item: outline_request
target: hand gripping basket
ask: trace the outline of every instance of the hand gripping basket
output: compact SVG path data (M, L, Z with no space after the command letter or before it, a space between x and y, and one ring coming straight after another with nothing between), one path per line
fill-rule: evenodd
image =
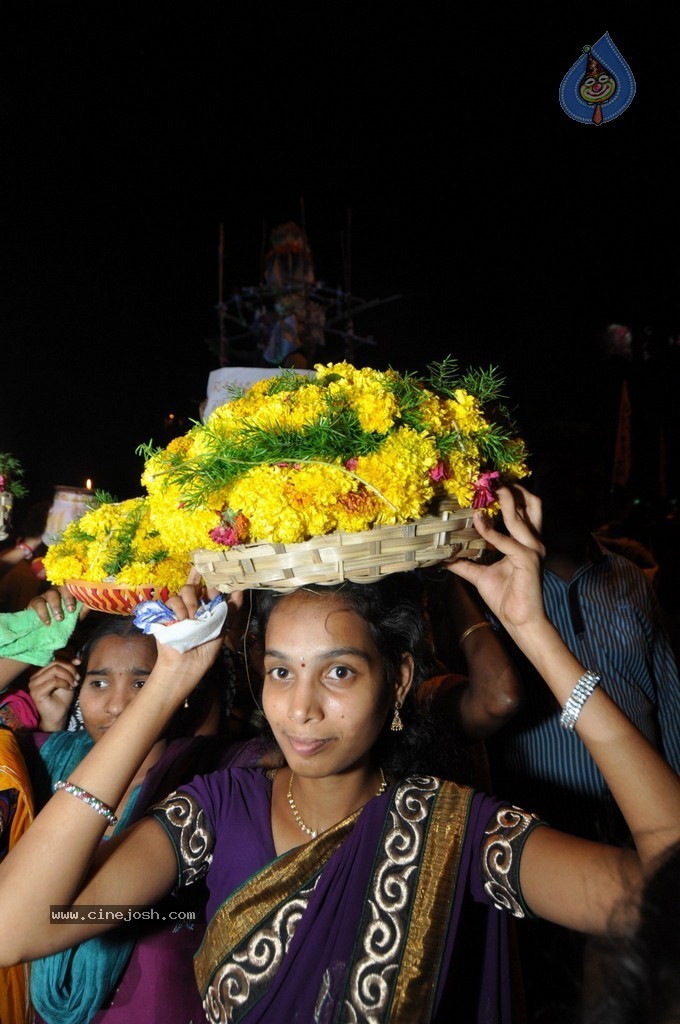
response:
M437 511L407 524L380 526L354 533L337 532L290 544L264 542L247 544L221 550L198 549L192 552L192 562L208 586L223 592L238 590L266 588L284 592L309 584L332 585L346 580L363 583L374 582L389 574L433 565L453 557L477 558L486 545L472 525L472 508L460 509L455 502L448 500L438 506Z

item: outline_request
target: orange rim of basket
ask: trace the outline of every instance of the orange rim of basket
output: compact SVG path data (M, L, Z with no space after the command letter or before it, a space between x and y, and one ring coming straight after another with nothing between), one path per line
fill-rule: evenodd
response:
M102 583L80 580L69 580L65 583L71 594L79 601L91 609L116 614L133 614L136 606L145 601L161 599L165 601L170 595L169 588L148 584L133 587L115 583Z

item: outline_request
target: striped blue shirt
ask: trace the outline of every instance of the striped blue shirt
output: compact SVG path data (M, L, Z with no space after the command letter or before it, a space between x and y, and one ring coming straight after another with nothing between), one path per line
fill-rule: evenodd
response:
M580 568L568 583L547 569L544 574L543 590L546 612L565 642L581 663L600 676L602 686L640 730L658 747L675 771L680 773L680 685L677 666L654 591L640 568L626 558L605 550L598 544L592 559ZM529 810L535 811L556 827L595 839L617 842L626 839L627 830L604 779L579 737L559 725L560 707L541 678L521 655L517 656L526 690L525 704L514 720L487 742L495 790Z

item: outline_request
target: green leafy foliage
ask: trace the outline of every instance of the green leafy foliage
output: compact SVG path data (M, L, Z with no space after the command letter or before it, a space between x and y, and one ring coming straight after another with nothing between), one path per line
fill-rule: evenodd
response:
M29 492L22 481L25 473L24 468L20 462L12 453L4 452L0 452L0 474L4 479L4 489L17 498L25 498Z

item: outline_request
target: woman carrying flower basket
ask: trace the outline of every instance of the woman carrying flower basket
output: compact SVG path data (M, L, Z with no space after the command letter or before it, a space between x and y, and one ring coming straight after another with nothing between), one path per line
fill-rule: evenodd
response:
M197 779L158 805L147 818L102 846L99 841L119 800L166 724L217 654L219 637L183 653L161 644L155 667L137 697L72 773L67 790L56 793L0 869L0 899L3 909L0 961L5 964L54 952L106 930L105 922L50 923L51 905L154 904L178 886L206 877L211 923L196 960L196 976L208 1020L428 1021L458 1018L489 1022L513 1019L500 908L518 915L535 913L568 927L597 933L630 926L645 874L680 836L680 781L568 650L544 614L540 586L539 506L529 493L501 488L497 494L509 535L497 532L478 514L476 528L504 557L490 566L457 559L451 570L477 586L481 596L536 665L563 708L564 727L575 731L594 756L629 823L636 849L611 848L558 833L512 804L409 770L425 737L411 694L420 681L421 619L401 590L398 575L383 584L297 590L266 602L264 710L286 765L275 773L239 768ZM193 617L198 603L191 586L170 603L179 618Z

